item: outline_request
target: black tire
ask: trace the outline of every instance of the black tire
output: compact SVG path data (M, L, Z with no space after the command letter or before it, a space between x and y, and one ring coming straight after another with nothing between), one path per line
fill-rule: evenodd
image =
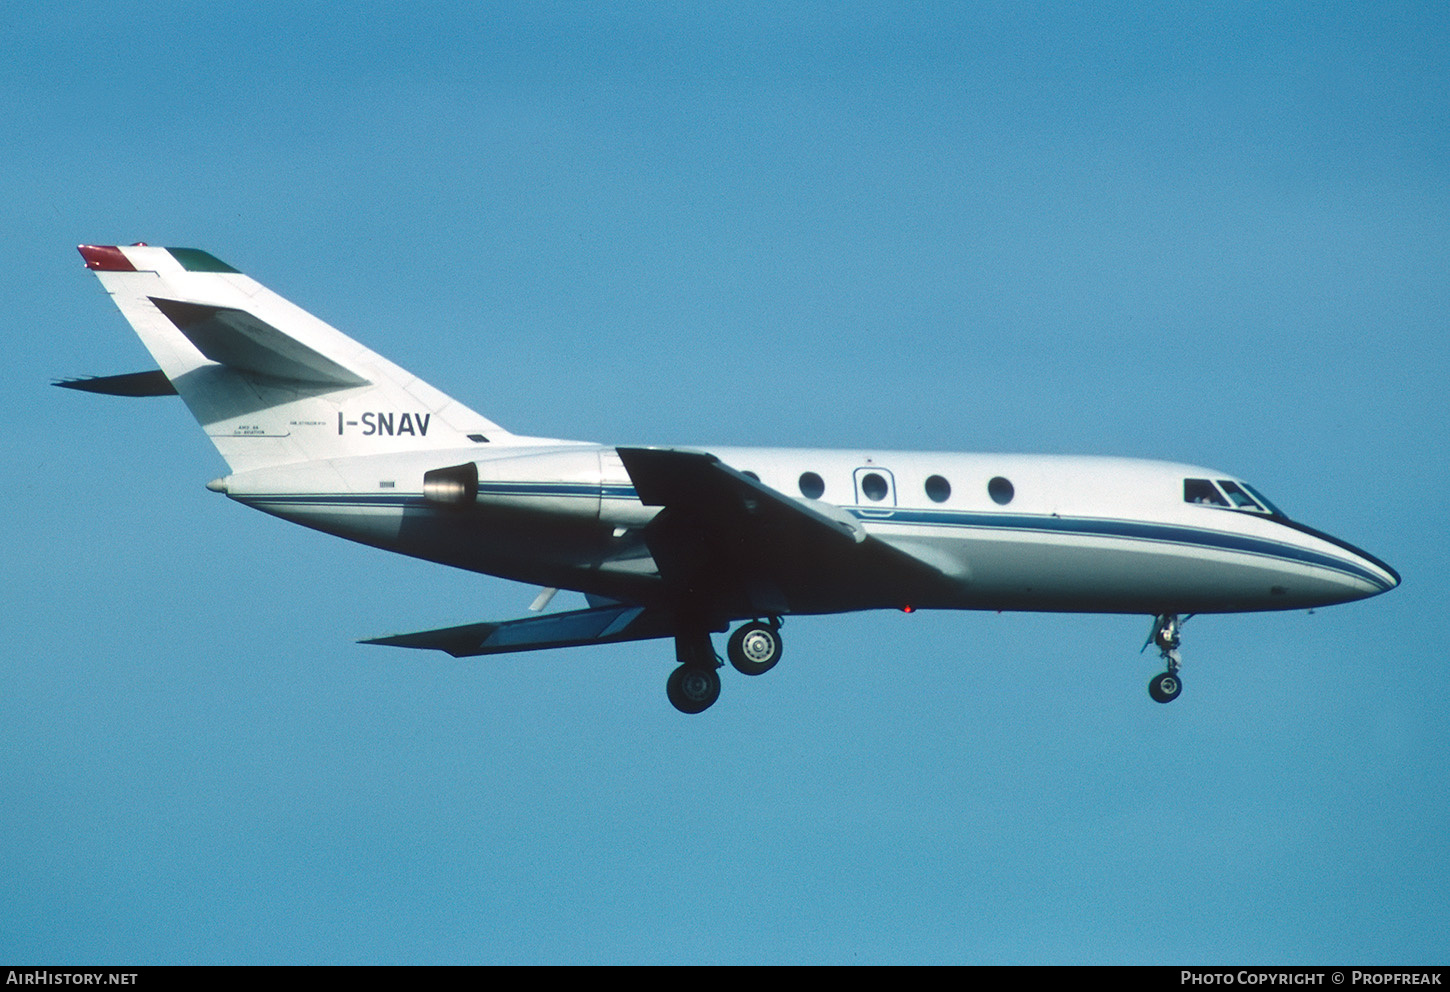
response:
M671 704L680 711L687 714L696 714L708 709L719 697L721 685L716 669L694 665L681 665L674 670L667 681L667 694Z
M1149 684L1149 693L1153 700L1159 703L1169 703L1178 697L1182 690L1182 684L1179 676L1175 673L1164 672L1154 677Z
M783 643L777 627L764 623L753 622L741 626L730 638L727 645L727 655L732 666L744 675L753 676L764 674L776 665L783 653Z

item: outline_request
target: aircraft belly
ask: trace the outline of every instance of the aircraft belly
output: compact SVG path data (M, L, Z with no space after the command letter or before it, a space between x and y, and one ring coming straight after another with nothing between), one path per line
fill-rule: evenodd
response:
M240 499L251 507L300 525L359 542L391 548L396 543L404 515L403 506L386 503L362 503L350 499L314 497L279 496Z
M624 589L636 590L644 579L656 579L651 562L647 576L640 573L638 552L612 538L611 530L588 518L560 516L481 505L463 513L422 510L407 515L399 532L397 551L479 572L525 582L618 596Z
M504 507L458 509L432 506L418 499L400 498L388 503L345 497L332 498L264 497L244 500L252 507L302 525L371 546L472 571L530 583L577 590L641 602L659 580L648 554L613 538L610 530L584 517L541 514Z
M1009 535L980 535L966 542L974 579L969 599L1002 608L1104 612L1222 612L1300 608L1359 598L1361 584L1334 570L1275 556L1173 542L1096 536L1017 533Z
M914 526L882 528L867 524L865 528L867 533L901 552L934 569L951 581L965 588L973 582L973 556L972 541L943 530Z
M837 563L821 562L766 578L786 607L781 612L828 613L859 609L904 607L1106 612L1221 612L1304 608L1357 599L1380 591L1368 582L1330 567L1273 555L1190 543L1117 536L983 527L932 527L867 521L869 534L941 575L947 583L928 591L883 563L864 574L846 558ZM612 527L575 512L549 513L540 506L478 505L463 509L436 506L410 496L273 495L244 498L249 505L292 522L369 545L486 574L640 602L655 600L661 584L655 562L636 538L615 538ZM763 612L748 603L733 611L743 615Z

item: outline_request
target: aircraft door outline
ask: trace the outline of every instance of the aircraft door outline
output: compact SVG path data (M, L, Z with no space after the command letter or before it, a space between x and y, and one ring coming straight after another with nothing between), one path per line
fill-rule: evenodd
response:
M868 465L856 469L853 474L855 500L862 513L869 516L888 517L892 515L896 507L896 488L893 474L890 470L874 465Z

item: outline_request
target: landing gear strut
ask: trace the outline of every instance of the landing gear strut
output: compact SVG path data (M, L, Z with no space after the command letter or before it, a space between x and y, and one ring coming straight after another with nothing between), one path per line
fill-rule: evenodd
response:
M689 714L699 713L710 707L719 697L721 686L718 670L723 665L715 653L709 632L697 631L676 634L676 653L679 664L667 680L667 695L672 705L682 712ZM779 631L781 626L779 617L771 617L768 622L755 621L741 625L730 638L727 645L727 654L732 665L743 674L753 676L762 674L774 667L781 657L783 645Z
M676 652L680 665L671 674L667 682L667 694L671 704L686 715L699 713L710 707L719 697L721 685L717 669L721 664L716 656L708 633L678 634L676 638Z
M1179 647L1181 640L1181 627L1186 620L1181 620L1177 614L1163 614L1155 617L1149 640L1158 647L1167 669L1152 679L1149 684L1149 694L1154 701L1165 704L1177 698L1183 688L1178 672L1180 667Z

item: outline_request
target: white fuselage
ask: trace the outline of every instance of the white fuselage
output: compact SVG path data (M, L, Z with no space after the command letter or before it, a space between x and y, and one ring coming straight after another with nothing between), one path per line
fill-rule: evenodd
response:
M825 613L866 608L938 608L1143 613L1231 612L1312 607L1369 597L1395 587L1400 579L1388 565L1349 545L1262 508L1192 502L1185 497L1185 480L1226 480L1233 477L1203 467L1119 458L797 449L708 447L722 463L898 549L948 576L951 587L919 601L884 582L868 590L834 585L825 562L819 581L788 590L780 613ZM640 533L659 510L641 503L614 447L545 441L539 445L340 458L233 474L219 487L239 501L298 523L386 549L507 578L646 604L656 592L660 575ZM424 488L424 475L441 467L472 462L477 468L477 493L465 506ZM741 606L737 619L757 611Z
M461 657L672 637L678 666L666 684L672 705L699 714L716 700L720 685L711 634L735 628L725 647L731 665L746 675L761 675L781 659L781 616L895 608L1147 613L1167 670L1150 682L1152 699L1168 703L1180 693L1178 645L1182 614L1303 608L1366 598L1398 585L1394 569L1349 544L1288 519L1244 481L1200 467L1128 459L891 451L616 447L521 436L470 409L204 250L137 245L79 245L80 254L156 360L158 371L60 384L95 392L181 396L233 472L209 487L265 512L358 542L474 571L588 595L589 608L372 638L369 644L443 651Z

